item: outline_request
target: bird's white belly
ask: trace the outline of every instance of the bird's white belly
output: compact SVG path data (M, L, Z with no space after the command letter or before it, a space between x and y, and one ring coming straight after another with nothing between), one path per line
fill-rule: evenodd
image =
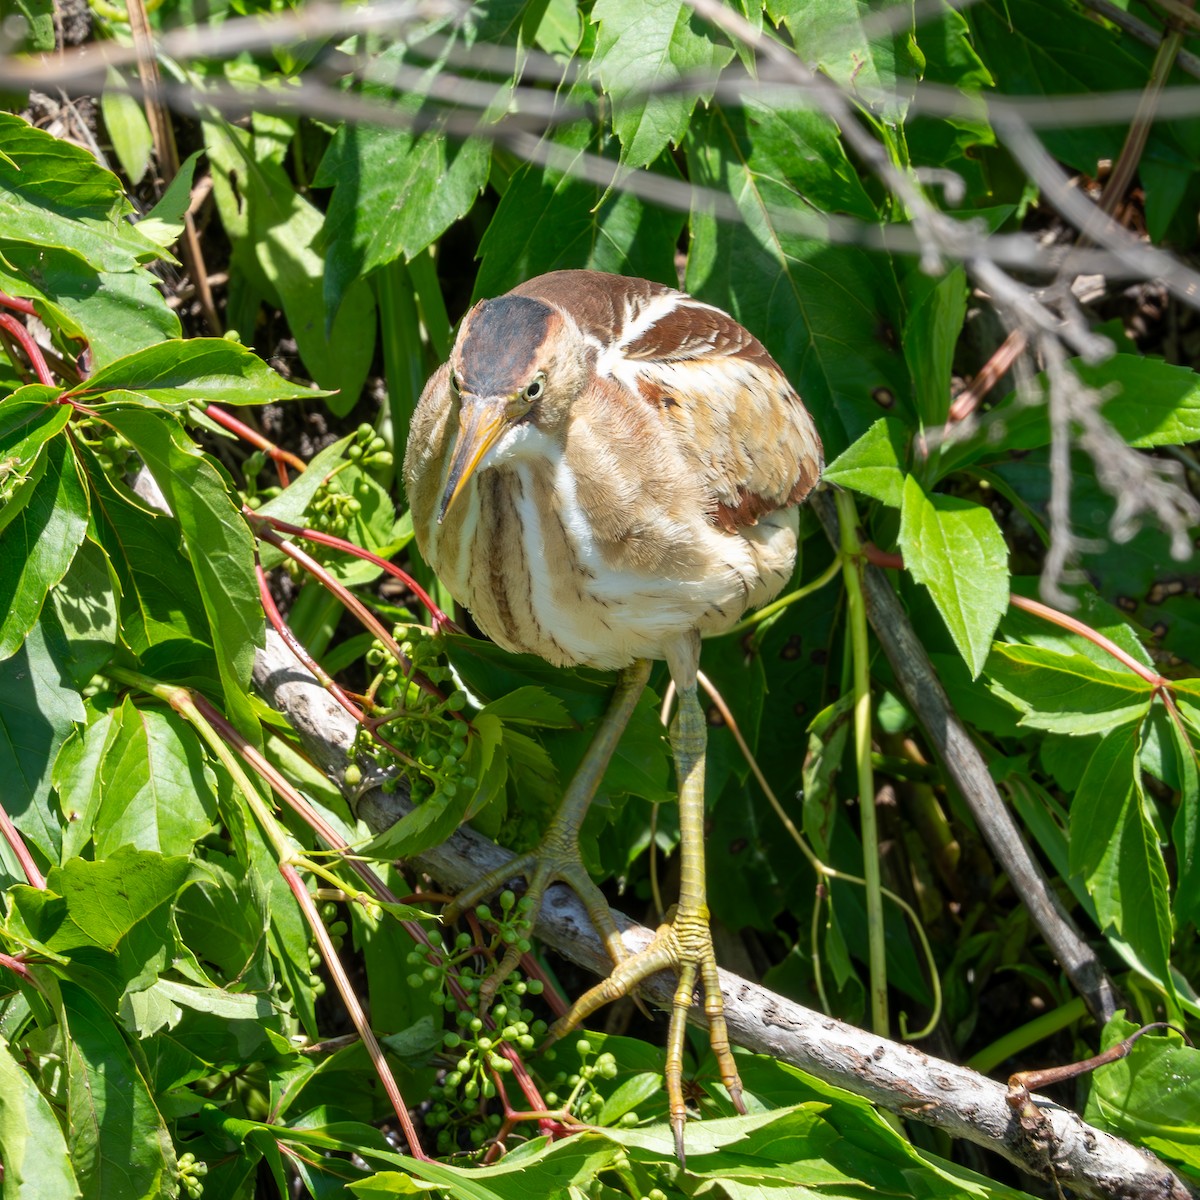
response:
M741 534L726 534L703 518L662 531L684 542L702 540L704 552L680 554L681 562L704 563L703 570L656 575L614 568L593 536L591 523L579 503L571 466L560 456L554 468L556 512L546 513L539 504L532 463L516 461L502 467L517 477L512 491L519 521L521 552L498 570L528 573L528 609L514 615L510 603L506 621L495 604L495 571L479 571L479 557L496 553L498 547L484 543L482 530L463 539L453 573L462 583L461 590L451 587L470 608L486 633L508 649L533 653L559 664L585 664L608 669L623 667L638 658L662 659L681 638L694 630L703 635L724 632L749 609L775 596L789 578L794 561L798 517L794 510L774 513ZM513 580L513 586L524 599L524 583Z

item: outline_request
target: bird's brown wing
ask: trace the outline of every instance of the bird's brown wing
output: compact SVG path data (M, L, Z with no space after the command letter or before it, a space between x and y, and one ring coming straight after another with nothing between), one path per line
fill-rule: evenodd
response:
M811 418L794 388L758 339L726 313L674 289L647 280L587 271L559 271L530 280L513 291L540 299L568 313L597 351L596 372L620 383L655 410L709 496L712 521L731 532L754 523L765 514L800 502L818 481L823 464L821 442Z

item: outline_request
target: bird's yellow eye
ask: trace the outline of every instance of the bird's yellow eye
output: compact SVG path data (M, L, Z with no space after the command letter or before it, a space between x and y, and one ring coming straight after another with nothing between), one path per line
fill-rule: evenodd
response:
M536 401L543 394L544 388L544 376L538 375L522 391L523 398L529 401Z

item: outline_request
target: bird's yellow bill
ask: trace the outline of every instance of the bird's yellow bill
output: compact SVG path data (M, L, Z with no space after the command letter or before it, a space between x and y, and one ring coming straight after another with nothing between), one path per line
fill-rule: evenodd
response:
M505 426L505 411L479 403L463 403L460 409L459 429L438 517L439 525Z

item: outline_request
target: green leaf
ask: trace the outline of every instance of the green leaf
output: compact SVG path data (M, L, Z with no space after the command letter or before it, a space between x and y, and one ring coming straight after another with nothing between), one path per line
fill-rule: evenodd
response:
M1180 1043L1177 1035L1166 1032L1139 1037L1126 1057L1097 1069L1093 1074L1084 1115L1085 1120L1170 1160L1200 1171L1200 1049ZM1134 1033L1137 1027L1119 1014L1105 1026L1101 1049L1107 1049Z
M1069 364L1084 385L1106 394L1099 411L1126 443L1139 448L1186 444L1200 439L1200 376L1193 369L1134 354L1117 354L1098 364L1090 365L1076 359ZM1029 404L1015 394L1008 396L990 412L972 437L945 447L939 469L944 473L981 459L998 457L1012 451L1026 451L1050 444L1050 428L1045 404ZM1044 392L1047 382L1044 374L1038 381Z
M904 489L904 463L907 458L906 430L899 422L882 418L823 470L823 479L874 498L891 507L901 508Z
M525 724L544 727L570 728L573 722L562 701L542 688L529 686L519 688L489 703L480 711L480 715L489 715L511 724Z
M660 209L621 189L605 189L579 178L573 171L585 154L611 155L612 145L587 122L574 122L555 133L554 145L563 153L552 166L522 165L514 172L479 245L480 267L474 290L475 299L503 294L524 280L555 269L582 268L640 276L677 285L674 251L685 215Z
M904 283L908 311L901 337L905 357L911 373L917 410L925 428L944 425L950 407L952 364L966 314L968 287L965 269L960 265L951 268L940 276L930 276L916 269L911 270Z
M491 153L487 138L472 137L460 142L447 138L444 117L423 114L424 99L410 92L391 102L395 110L416 122L432 119L432 125L419 132L347 122L336 133L316 174L316 186L333 188L325 220L322 245L326 256L325 295L329 313L336 315L351 282L398 258L413 259L469 210L487 182ZM400 46L380 56L381 69L407 49Z
M65 899L69 921L92 943L110 951L115 950L137 925L174 898L190 873L188 858L183 855L167 857L160 854L126 847L118 850L103 861L90 862L77 858L51 870L47 878L47 888Z
M81 1195L63 1131L55 1113L30 1076L17 1062L8 1043L0 1039L0 1159L4 1164L4 1195L6 1200L70 1200Z
M732 49L714 40L713 27L699 19L692 8L680 0L596 0L590 18L599 25L593 64L613 108L613 127L621 142L623 164L635 168L647 166L669 145L678 146L698 100L710 100L720 70L734 57ZM677 86L688 76L688 87Z
M58 394L57 390L43 385L28 385L17 390L0 404L0 536L37 491L47 468L46 444L65 427L70 415L69 407L53 403Z
M951 496L927 495L912 476L905 478L898 540L909 574L927 587L957 647L976 678L982 670L999 620L1008 606L1009 580L1006 545L991 511L977 504Z
M127 492L118 490L96 464L84 447L80 447L80 458L89 479L92 495L92 516L94 532L116 574L120 590L120 620L122 641L144 660L155 647L170 647L176 660L190 658L197 667L206 657L213 669L205 672L217 678L207 619L202 601L195 589L182 589L174 585L174 572L190 572L192 568L183 553L179 525L172 517L140 507Z
M1200 770L1197 763L1197 750L1180 721L1173 719L1169 722L1179 780L1179 803L1171 830L1176 862L1176 883L1174 899L1174 915L1177 925L1181 927L1189 922L1200 926Z
M69 762L56 765L56 778L64 808L78 814L67 835L72 847L64 853L77 852L94 833L96 856L102 859L125 846L172 855L190 855L196 842L214 828L217 812L214 781L190 726L175 714L138 709L129 698L88 728Z
M103 549L90 538L85 538L66 575L50 593L50 599L68 641L71 661L71 679L81 691L112 657L120 638L119 604L120 594L113 569Z
M108 391L129 391L161 404L197 404L215 403L232 406L258 404L323 394L281 377L251 350L235 342L220 338L193 338L159 343L121 358L94 374L68 394L78 398L93 397Z
M1153 823L1148 819L1137 764L1139 729L1131 723L1108 734L1093 753L1070 809L1070 871L1082 878L1094 902L1101 929L1111 927L1137 954L1140 964L1161 985L1171 990L1169 955L1172 933L1167 872Z
M147 409L107 409L106 418L130 441L153 476L180 527L196 583L207 616L229 717L246 732L257 728L257 721L246 695L256 647L262 644L265 620L260 603L254 565L253 539L242 516L232 501L223 478L172 419Z
M181 336L180 322L146 270L102 271L69 247L30 245L0 237L0 285L11 294L32 300L46 323L65 339L84 339L91 352L93 367L102 367L149 344ZM78 353L79 344L68 342L66 348L71 355Z
M130 271L140 262L167 256L123 218L133 211L116 176L101 167L87 150L34 128L19 117L0 111L0 145L5 149L0 157L0 230L6 238L39 247L60 246L69 248L103 271Z
M66 574L87 530L88 502L73 459L64 440L56 438L47 448L46 472L32 495L3 532L4 555L0 556L0 659L10 657L18 649L38 619L48 591Z
M86 1200L144 1200L146 1196L169 1195L174 1190L177 1168L172 1141L141 1068L111 1016L86 991L66 981L61 986L64 1022L70 1034L63 1040L66 1071L68 1132L74 1165Z
M747 100L742 109L715 108L691 121L686 141L691 182L732 196L739 219L717 219L700 196L692 216L686 290L730 312L760 338L794 383L808 407L821 416L820 431L830 458L864 433L884 411L908 412L910 383L907 367L894 351L903 309L894 273L875 256L857 247L830 244L819 211L841 212L873 223L878 216L845 154L835 124L819 113Z
M178 172L165 189L157 203L138 223L139 232L161 245L170 246L179 238L184 228L184 217L190 206L192 186L196 165L204 150L196 150L181 163Z
M1080 735L1103 733L1140 720L1148 709L1153 695L1151 685L1131 671L1105 667L1085 656L1037 646L996 643L985 667L990 689L1022 711L1021 725L1053 732Z
M101 110L108 135L122 168L132 184L138 184L147 171L153 146L153 135L141 105L132 96L128 86L117 71L110 67L106 73L105 85L101 97Z
M18 827L52 861L57 859L61 835L57 814L49 811L52 766L60 748L77 722L85 719L84 705L77 691L62 681L68 676L64 665L69 653L57 622L44 615L16 654L0 664L0 776L5 782L5 808Z

